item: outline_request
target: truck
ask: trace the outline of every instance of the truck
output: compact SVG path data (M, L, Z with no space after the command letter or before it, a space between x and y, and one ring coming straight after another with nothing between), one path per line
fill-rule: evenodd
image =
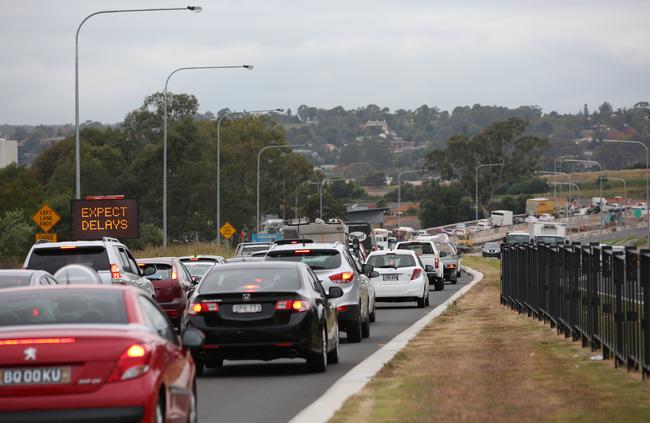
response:
M531 198L526 201L526 214L529 216L534 216L538 217L543 214L553 214L555 206L553 200L543 197L536 198Z
M505 226L509 226L513 225L513 212L508 210L495 210L491 212L491 219L494 226L499 227Z
M530 233L535 243L562 244L566 238L566 226L564 223L550 222L535 222L530 224L529 225Z
M607 210L607 206L608 202L606 198L600 197L592 197L592 208L597 208L598 210L605 211Z

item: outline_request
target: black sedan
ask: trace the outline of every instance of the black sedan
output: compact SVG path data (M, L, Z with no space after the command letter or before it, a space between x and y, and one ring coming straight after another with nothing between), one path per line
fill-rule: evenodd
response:
M303 263L285 262L246 262L222 265L209 271L203 278L192 298L183 319L183 326L199 328L207 337L201 349L193 352L198 370L222 367L224 359L233 360L292 358L305 358L310 372L325 372L328 363L337 363L339 359L339 332L335 307L329 300L343 295L342 288L332 286L327 294L311 269Z

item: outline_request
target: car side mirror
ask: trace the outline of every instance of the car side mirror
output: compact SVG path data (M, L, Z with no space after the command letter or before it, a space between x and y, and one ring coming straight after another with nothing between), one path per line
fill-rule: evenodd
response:
M429 273L431 272L435 272L435 267L432 265L427 264L426 266L425 264L425 271Z
M371 278L375 278L380 276L379 272L372 270L374 271L370 272L369 277Z
M339 287L330 287L328 293L328 298L331 299L339 298L343 296L344 294L343 289Z
M142 270L142 274L145 276L150 276L156 273L156 267L153 265L145 265L145 266Z
M199 276L192 276L192 282L195 286L196 285L201 281L201 277Z
M366 275L370 275L374 270L374 266L369 264L363 264L362 267L362 273L364 273Z
M205 340L205 336L203 332L193 327L187 327L183 332L181 337L181 341L184 346L188 348L198 348L202 346Z

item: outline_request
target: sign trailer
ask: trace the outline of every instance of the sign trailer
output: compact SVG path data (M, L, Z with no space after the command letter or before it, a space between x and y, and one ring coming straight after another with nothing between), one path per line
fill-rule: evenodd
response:
M138 199L125 199L123 195L114 196L97 196L87 197L83 200L71 200L72 228L72 237L76 240L95 240L104 237L114 237L120 239L134 239L139 238L139 222Z

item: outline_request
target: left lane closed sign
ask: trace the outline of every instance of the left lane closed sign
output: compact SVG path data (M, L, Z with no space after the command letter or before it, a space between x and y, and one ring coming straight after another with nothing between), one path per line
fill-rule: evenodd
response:
M114 237L120 239L132 239L139 238L139 228L138 205L137 199L93 199L91 200L72 200L71 206L72 216L72 234L74 240L95 240L104 237Z

